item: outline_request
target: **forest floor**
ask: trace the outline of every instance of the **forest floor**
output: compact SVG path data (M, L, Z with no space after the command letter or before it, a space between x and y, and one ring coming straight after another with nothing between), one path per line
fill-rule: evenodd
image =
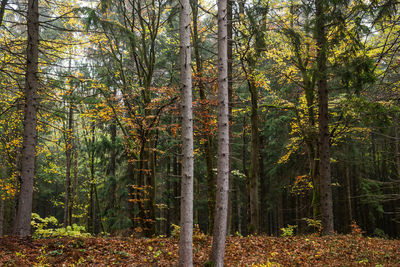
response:
M311 235L307 236L281 237L258 236L244 237L228 237L226 243L225 266L359 266L400 266L400 240L392 240L363 237L359 235L339 235L323 237ZM148 239L140 238L77 238L42 239L35 240L28 238L4 237L0 239L0 266L138 266L176 266L178 257L178 238L152 238ZM207 261L211 246L211 238L204 235L198 236L194 235L194 262L196 266L201 266Z

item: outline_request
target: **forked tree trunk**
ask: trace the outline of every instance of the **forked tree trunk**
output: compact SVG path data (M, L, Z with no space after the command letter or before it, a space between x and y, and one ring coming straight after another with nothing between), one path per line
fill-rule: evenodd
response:
M212 266L221 267L223 266L225 250L225 244L227 223L228 203L229 177L229 120L228 115L229 111L228 94L228 66L227 43L228 39L227 28L227 0L218 0L218 160L217 167L218 171L217 178L216 203L215 219L213 233L213 239L211 255L210 259Z
M325 14L326 10L326 4L324 0L315 0L316 14L316 28L315 30L317 46L317 66L318 72L317 81L319 101L319 146L320 166L319 170L320 174L320 196L322 225L322 234L326 235L333 234L334 230L333 219L333 205L332 198L331 177L330 154L330 137L328 113L328 97L327 74L327 41L325 28L326 24Z
M27 57L25 88L24 127L23 134L23 145L21 163L21 184L19 198L15 230L15 234L22 237L30 235L33 192L33 183L35 172L35 161L37 134L36 123L37 125L37 102L38 78L38 55L39 33L39 25L38 0L28 0L27 20L28 34Z
M182 165L181 188L181 229L179 249L179 266L186 267L193 266L192 240L193 230L193 160L193 122L192 99L191 59L190 38L190 5L189 0L180 0L180 58L181 74L180 78L181 82L181 103L182 125Z

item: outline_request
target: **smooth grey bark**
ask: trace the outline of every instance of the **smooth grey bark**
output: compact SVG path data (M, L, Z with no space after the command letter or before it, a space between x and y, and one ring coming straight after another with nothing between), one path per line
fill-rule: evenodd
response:
M35 172L35 160L37 136L37 104L38 76L38 55L39 33L39 25L38 0L28 0L27 23L28 30L27 51L27 61L25 87L25 96L23 142L21 165L21 182L15 230L15 234L22 237L30 235L33 192L33 184Z
M193 160L193 121L192 98L191 58L190 37L190 26L191 22L190 13L190 4L189 0L180 0L180 59L181 73L180 77L181 83L181 104L182 126L182 165L181 188L181 222L180 224L181 228L179 250L179 266L184 267L188 267L193 266L192 238L193 234Z
M211 255L210 259L212 266L221 267L223 266L225 250L225 244L227 225L228 201L229 179L229 122L228 71L228 54L227 48L228 44L227 21L227 0L218 0L218 146L217 179L216 202L216 206Z
M318 93L319 99L319 115L318 119L319 123L319 153L320 159L319 163L320 183L320 200L321 208L322 230L322 234L329 235L334 233L333 214L333 205L332 198L331 177L330 154L330 137L328 111L328 96L327 73L327 52L326 21L325 17L326 9L326 5L325 0L315 0L316 16L315 34L317 46L317 67L318 71L317 78Z

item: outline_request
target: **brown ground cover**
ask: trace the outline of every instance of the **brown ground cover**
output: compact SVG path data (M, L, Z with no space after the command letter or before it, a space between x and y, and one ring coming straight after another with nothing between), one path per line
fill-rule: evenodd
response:
M391 240L363 237L356 235L339 235L324 237L312 235L280 238L264 236L238 237L227 237L225 261L226 266L361 266L400 266L400 240ZM152 238L148 239L140 238L78 238L44 239L34 240L29 238L3 237L0 241L0 266L7 266L159 266L176 266L178 257L178 240L174 238ZM194 235L194 262L196 266L201 266L206 262L211 248L211 238L203 235L198 236Z

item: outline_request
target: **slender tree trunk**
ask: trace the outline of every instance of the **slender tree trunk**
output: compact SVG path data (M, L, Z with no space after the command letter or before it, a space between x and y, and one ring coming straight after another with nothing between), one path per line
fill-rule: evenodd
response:
M345 195L344 194L345 200L344 198L345 204L344 202L345 212L345 229L346 233L350 233L351 231L351 224L353 220L352 215L351 196L351 192L350 173L350 167L347 165L350 163L346 163L348 164L345 164L345 171L344 184L343 184Z
M174 199L173 201L174 203L173 208L174 206L173 219L173 223L175 224L179 224L180 220L180 191L181 185L178 178L181 174L181 170L180 165L177 154L174 155L173 164L173 172L174 180L175 180L173 184L174 192L174 196L173 194Z
M0 195L0 237L4 236L3 235L4 225L4 216L5 200Z
M167 210L166 219L165 233L168 237L170 235L170 231L171 217L171 213L173 202L172 200L171 202L171 194L170 192L172 191L171 180L171 173L170 169L171 161L170 157L167 157L167 168L166 172L167 182L166 180L167 186L166 184L167 190L167 207L166 212Z
M96 206L95 185L95 168L94 161L95 153L94 149L95 139L95 129L94 122L91 127L92 128L91 130L92 134L90 144L91 142L90 151L89 149L90 169L90 197L88 225L89 225L88 229L90 229L89 232L93 234L96 233Z
M318 76L317 80L319 101L319 146L320 166L319 170L320 174L320 194L322 225L322 234L329 235L334 233L333 216L333 205L332 198L331 177L330 154L330 137L328 111L328 97L327 74L327 43L325 27L326 22L325 17L325 13L327 12L325 0L315 0L316 14L316 28L315 30L317 46L317 62Z
M156 153L155 153L153 148L157 147L156 146L156 141L157 135L152 135L150 138L152 139L150 143L149 152L149 165L150 175L148 176L149 180L149 188L150 192L149 209L149 216L148 220L149 224L147 228L149 229L148 237L149 236L154 235L156 230L155 206L156 192Z
M207 231L210 235L212 232L214 220L215 202L215 177L213 169L214 168L213 151L213 138L211 134L204 129L203 128L204 136L203 153L206 163L207 189L208 227ZM203 68L202 61L200 55L199 46L200 40L199 40L197 23L198 17L198 0L192 0L191 3L192 7L193 29L193 49L195 59L197 76L199 76L199 80L197 84L199 91L200 100L206 102L207 98L206 97L205 88L204 84L201 79L203 74ZM202 112L208 113L207 106L201 103ZM204 118L204 120L210 120L208 118ZM204 123L210 123L209 121L205 121Z
M249 87L251 95L251 158L250 181L250 217L249 234L259 233L259 219L258 196L258 186L259 164L259 147L258 124L258 91L257 87L252 83L254 82L249 82Z
M73 177L72 192L71 196L70 215L71 218L70 219L72 225L74 222L73 215L72 217L74 210L74 204L77 203L78 203L78 193L77 195L78 189L78 150L75 146L74 151L74 157L73 155L74 160Z
M116 215L116 211L115 209L116 203L116 188L117 184L116 175L116 139L117 131L116 122L114 118L110 126L111 143L110 158L110 163L108 173L108 177L110 184L108 192L109 197L109 201L107 205L107 206L106 216L110 219L110 223L108 224L107 223L108 227L112 226L110 224L114 222L114 219L110 218L117 216ZM110 229L107 230L110 231Z
M268 219L267 198L266 184L267 180L265 176L264 161L263 153L260 153L259 161L259 165L260 183L260 211L261 209L260 222L261 222L259 232L264 232L265 234L268 230L268 224L269 226ZM263 138L264 137L260 136L260 147L263 148L264 142Z
M69 111L68 116L68 126L66 135L66 146L65 150L66 156L66 170L65 187L64 208L64 212L63 227L68 227L66 226L71 225L71 221L69 220L70 216L71 194L71 172L73 149L72 139L73 137L73 110L72 103L70 103Z
M394 125L394 131L395 139L394 143L395 161L395 165L396 169L397 179L400 179L400 154L399 141L398 124L398 119L396 118L393 123Z
M94 234L94 197L93 185L91 181L90 180L89 187L89 200L88 213L87 228L89 233Z
M395 165L396 169L397 179L400 180L400 154L399 141L398 124L399 122L397 118L395 118L394 122L395 142L394 146L395 150L395 160L396 158ZM400 233L400 200L396 200L398 201L394 201L394 205L396 205L395 209L394 207L395 217L396 226L395 228L397 237ZM397 193L399 190L399 185L397 188Z
M229 120L228 116L229 111L228 88L228 63L227 44L228 40L227 27L227 0L219 0L218 3L218 160L217 167L218 171L217 178L216 205L216 209L213 236L213 240L210 260L215 267L223 267L225 249L226 229L227 225L228 201L229 179Z
M23 144L21 164L21 184L18 205L15 233L19 236L30 236L33 192L33 183L35 172L35 161L37 134L36 123L37 125L37 104L38 76L38 55L39 33L39 23L38 0L28 0L28 7L27 17L28 35L27 58L27 64L25 86L25 100L24 117Z
M231 170L232 160L232 142L233 138L232 129L232 118L233 88L232 71L233 63L232 65L233 47L233 42L232 37L233 39L232 18L232 0L228 0L227 7L227 13L228 19L227 29L228 39L227 45L228 67L227 65L228 71L228 97L229 109L228 109L229 127L229 170ZM233 191L233 181L232 176L230 171L229 173L229 188L228 195L229 193L228 200L228 217L227 234L231 233L232 222L233 216L233 212L232 203L233 199L232 195Z
M192 98L191 60L190 37L190 26L191 22L190 15L190 5L189 0L180 0L180 57L181 75L180 79L181 83L181 103L182 125L182 166L181 189L181 228L179 250L179 266L185 267L193 266L192 238L193 232L193 168L193 121Z

